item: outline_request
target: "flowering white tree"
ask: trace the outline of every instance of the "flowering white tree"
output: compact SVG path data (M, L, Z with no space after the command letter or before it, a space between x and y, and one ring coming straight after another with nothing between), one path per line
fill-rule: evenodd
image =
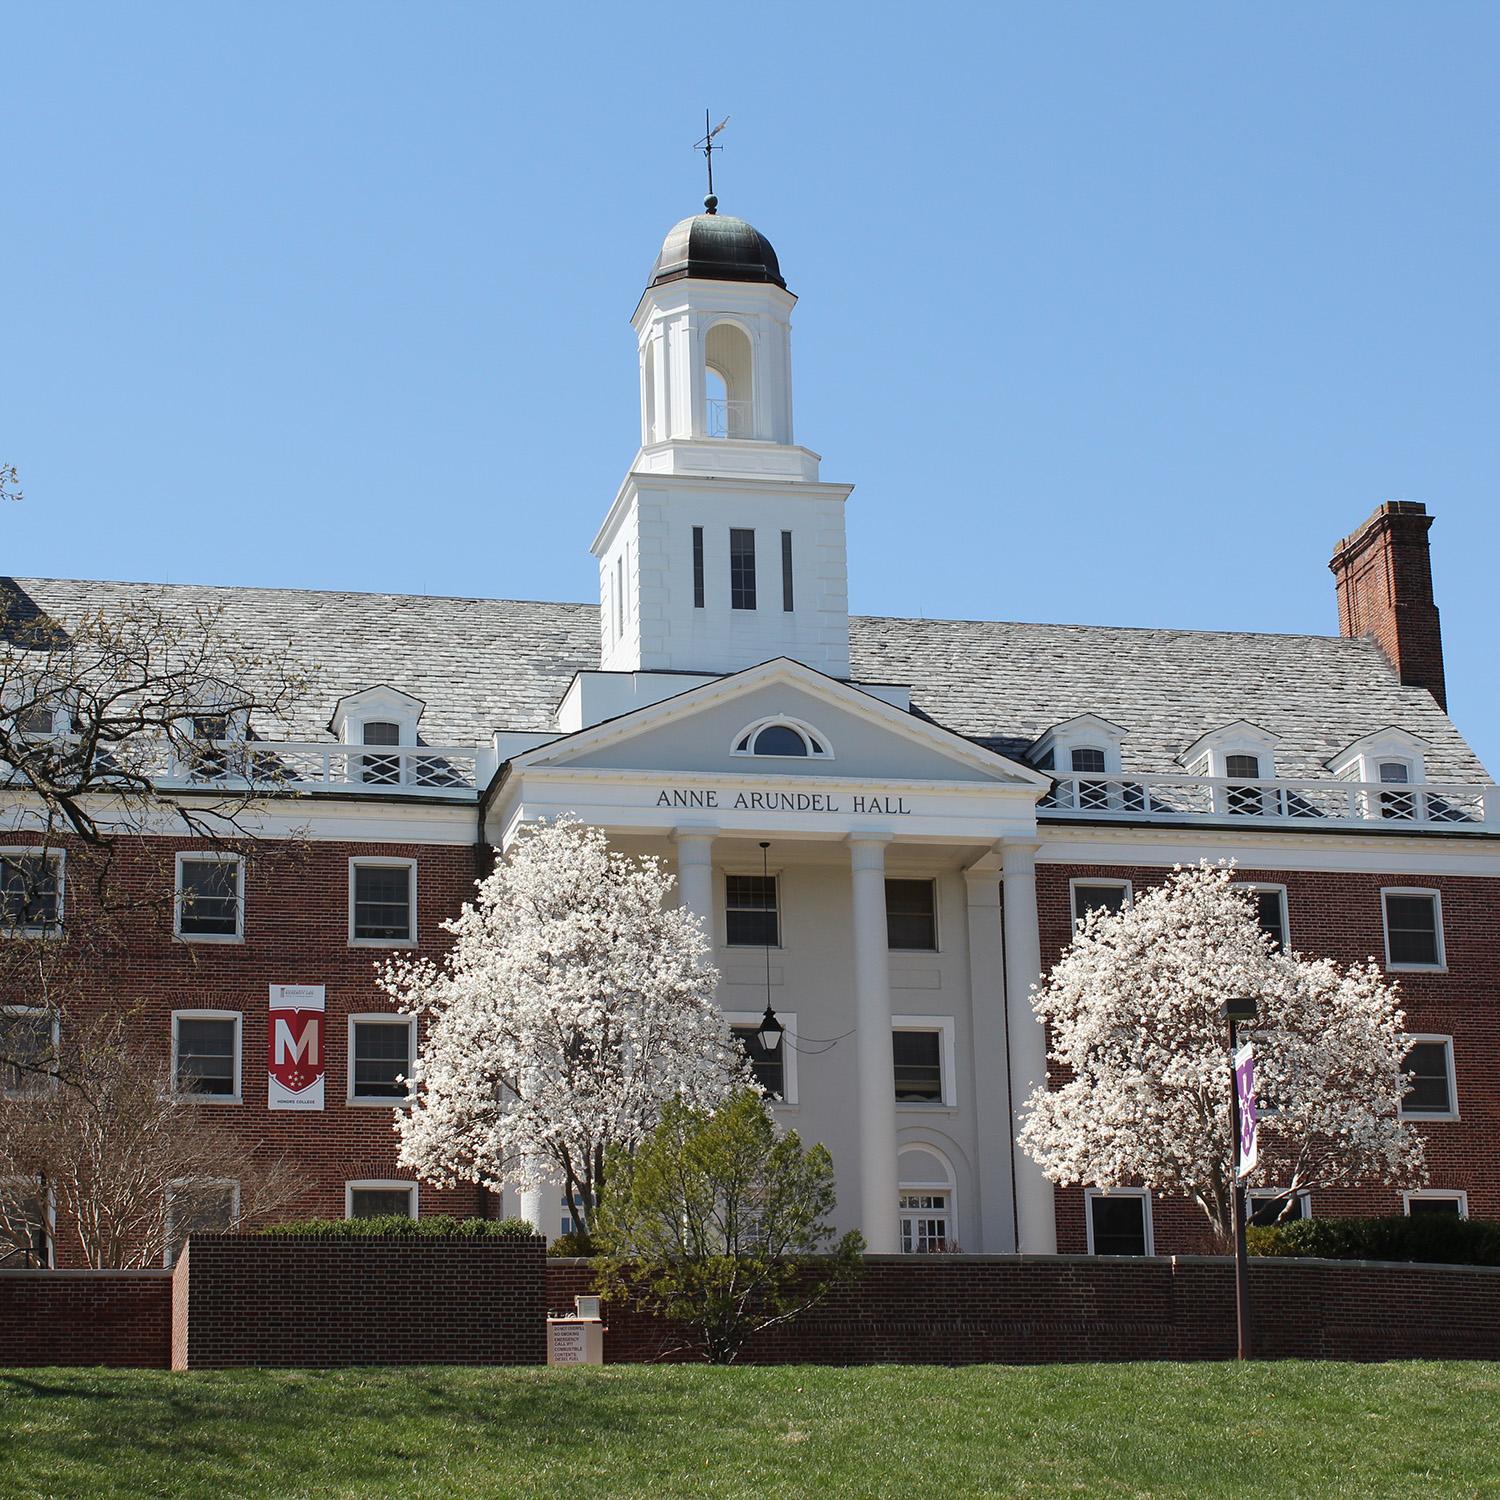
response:
M1048 1026L1057 1088L1038 1087L1029 1100L1020 1142L1054 1182L1110 1187L1134 1182L1189 1196L1203 1208L1221 1247L1232 1241L1230 1066L1224 1001L1242 994L1258 998L1259 1019L1239 1033L1255 1045L1257 1090L1262 1111L1260 1164L1248 1181L1296 1191L1368 1181L1420 1182L1425 1172L1421 1138L1398 1114L1408 1080L1403 1061L1409 1046L1398 994L1372 961L1344 969L1330 961L1281 952L1259 926L1250 894L1232 885L1232 866L1183 868L1121 912L1093 911L1077 928L1071 945L1033 995L1033 1007Z
M710 1111L750 1080L748 1068L714 1000L718 974L706 961L708 944L694 914L665 904L675 882L655 858L633 859L610 849L602 831L567 818L527 828L459 916L445 925L456 941L440 966L424 959L392 960L382 970L379 983L405 1010L427 1016L429 1024L413 1070L415 1104L397 1115L401 1162L443 1186L459 1181L538 1188L560 1180L576 1223L588 1226L603 1183L608 1148L633 1148L653 1130L668 1099Z

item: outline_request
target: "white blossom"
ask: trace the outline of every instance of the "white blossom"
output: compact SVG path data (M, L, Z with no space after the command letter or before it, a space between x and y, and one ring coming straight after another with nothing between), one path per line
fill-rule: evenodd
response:
M509 1183L524 1189L562 1184L577 1219L586 1224L603 1181L607 1148L632 1148L654 1127L668 1098L711 1111L751 1076L715 1000L717 980L700 922L689 910L665 905L675 882L655 858L631 858L610 849L602 831L568 818L526 828L459 916L443 925L456 939L442 963L408 958L387 962L378 981L403 1009L426 1017L427 1027L413 1071L414 1105L397 1115L401 1162L440 1186L468 1180L496 1190Z
M1410 1046L1398 993L1372 960L1343 969L1332 961L1279 952L1259 926L1250 892L1232 886L1232 865L1203 865L1175 873L1122 912L1093 911L1077 926L1071 945L1033 994L1034 1009L1048 1026L1054 1088L1038 1087L1029 1099L1019 1141L1054 1182L1109 1187L1135 1183L1192 1197L1205 1211L1221 1246L1230 1240L1231 1166L1230 1060L1224 1001L1253 995L1259 1007L1257 1022L1240 1028L1241 1041L1253 1042L1262 1115L1260 1163L1247 1182L1296 1191L1374 1181L1409 1184L1425 1178L1421 1137L1398 1117L1408 1078L1402 1061Z

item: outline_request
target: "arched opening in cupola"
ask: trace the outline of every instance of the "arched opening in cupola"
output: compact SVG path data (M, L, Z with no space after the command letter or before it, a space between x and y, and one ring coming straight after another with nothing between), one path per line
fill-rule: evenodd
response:
M732 323L722 322L709 329L705 339L705 434L710 437L750 437L753 429L753 351L751 342L744 330Z

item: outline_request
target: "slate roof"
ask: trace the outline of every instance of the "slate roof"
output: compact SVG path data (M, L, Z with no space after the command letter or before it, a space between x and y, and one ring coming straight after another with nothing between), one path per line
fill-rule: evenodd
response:
M1490 780L1479 760L1426 690L1402 686L1375 642L1334 637L854 616L850 621L854 680L910 684L914 709L1007 755L1017 756L1048 727L1082 713L1098 714L1126 729L1122 752L1125 770L1179 772L1181 751L1208 731L1245 718L1283 737L1276 749L1278 773L1288 777L1326 778L1326 761L1356 739L1393 724L1425 740L1429 780L1468 783ZM573 674L599 664L598 610L596 605L341 592L60 580L0 580L13 611L38 610L63 623L137 601L186 618L201 610L221 610L226 628L250 649L269 651L288 645L319 682L304 711L284 725L257 725L270 738L324 740L333 703L347 692L385 682L425 701L420 738L431 745L487 742L495 729L544 731Z

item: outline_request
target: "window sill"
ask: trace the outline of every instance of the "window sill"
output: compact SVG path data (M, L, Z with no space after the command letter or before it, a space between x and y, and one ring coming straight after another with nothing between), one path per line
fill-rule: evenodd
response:
M350 937L348 946L352 947L367 948L412 949L419 947L419 942L416 938L398 939L366 938Z
M1447 964L1401 964L1388 962L1385 966L1386 972L1401 973L1445 974L1449 971Z
M198 1105L221 1106L235 1106L242 1105L244 1101L241 1094L230 1095L204 1094L188 1091L176 1091L174 1096Z
M896 1110L907 1110L927 1114L955 1114L959 1111L957 1105L934 1101L906 1101L896 1100L895 1104Z
M1459 1121L1460 1117L1459 1112L1437 1112L1431 1113L1398 1111L1398 1120L1404 1123L1446 1123Z
M410 1108L413 1102L410 1096L392 1096L380 1098L364 1096L359 1097L349 1096L345 1101L348 1106L359 1108L378 1108L401 1109Z
M173 934L176 941L188 944L209 944L226 945L243 944L245 940L243 933L235 934L204 934L184 933L179 931Z

